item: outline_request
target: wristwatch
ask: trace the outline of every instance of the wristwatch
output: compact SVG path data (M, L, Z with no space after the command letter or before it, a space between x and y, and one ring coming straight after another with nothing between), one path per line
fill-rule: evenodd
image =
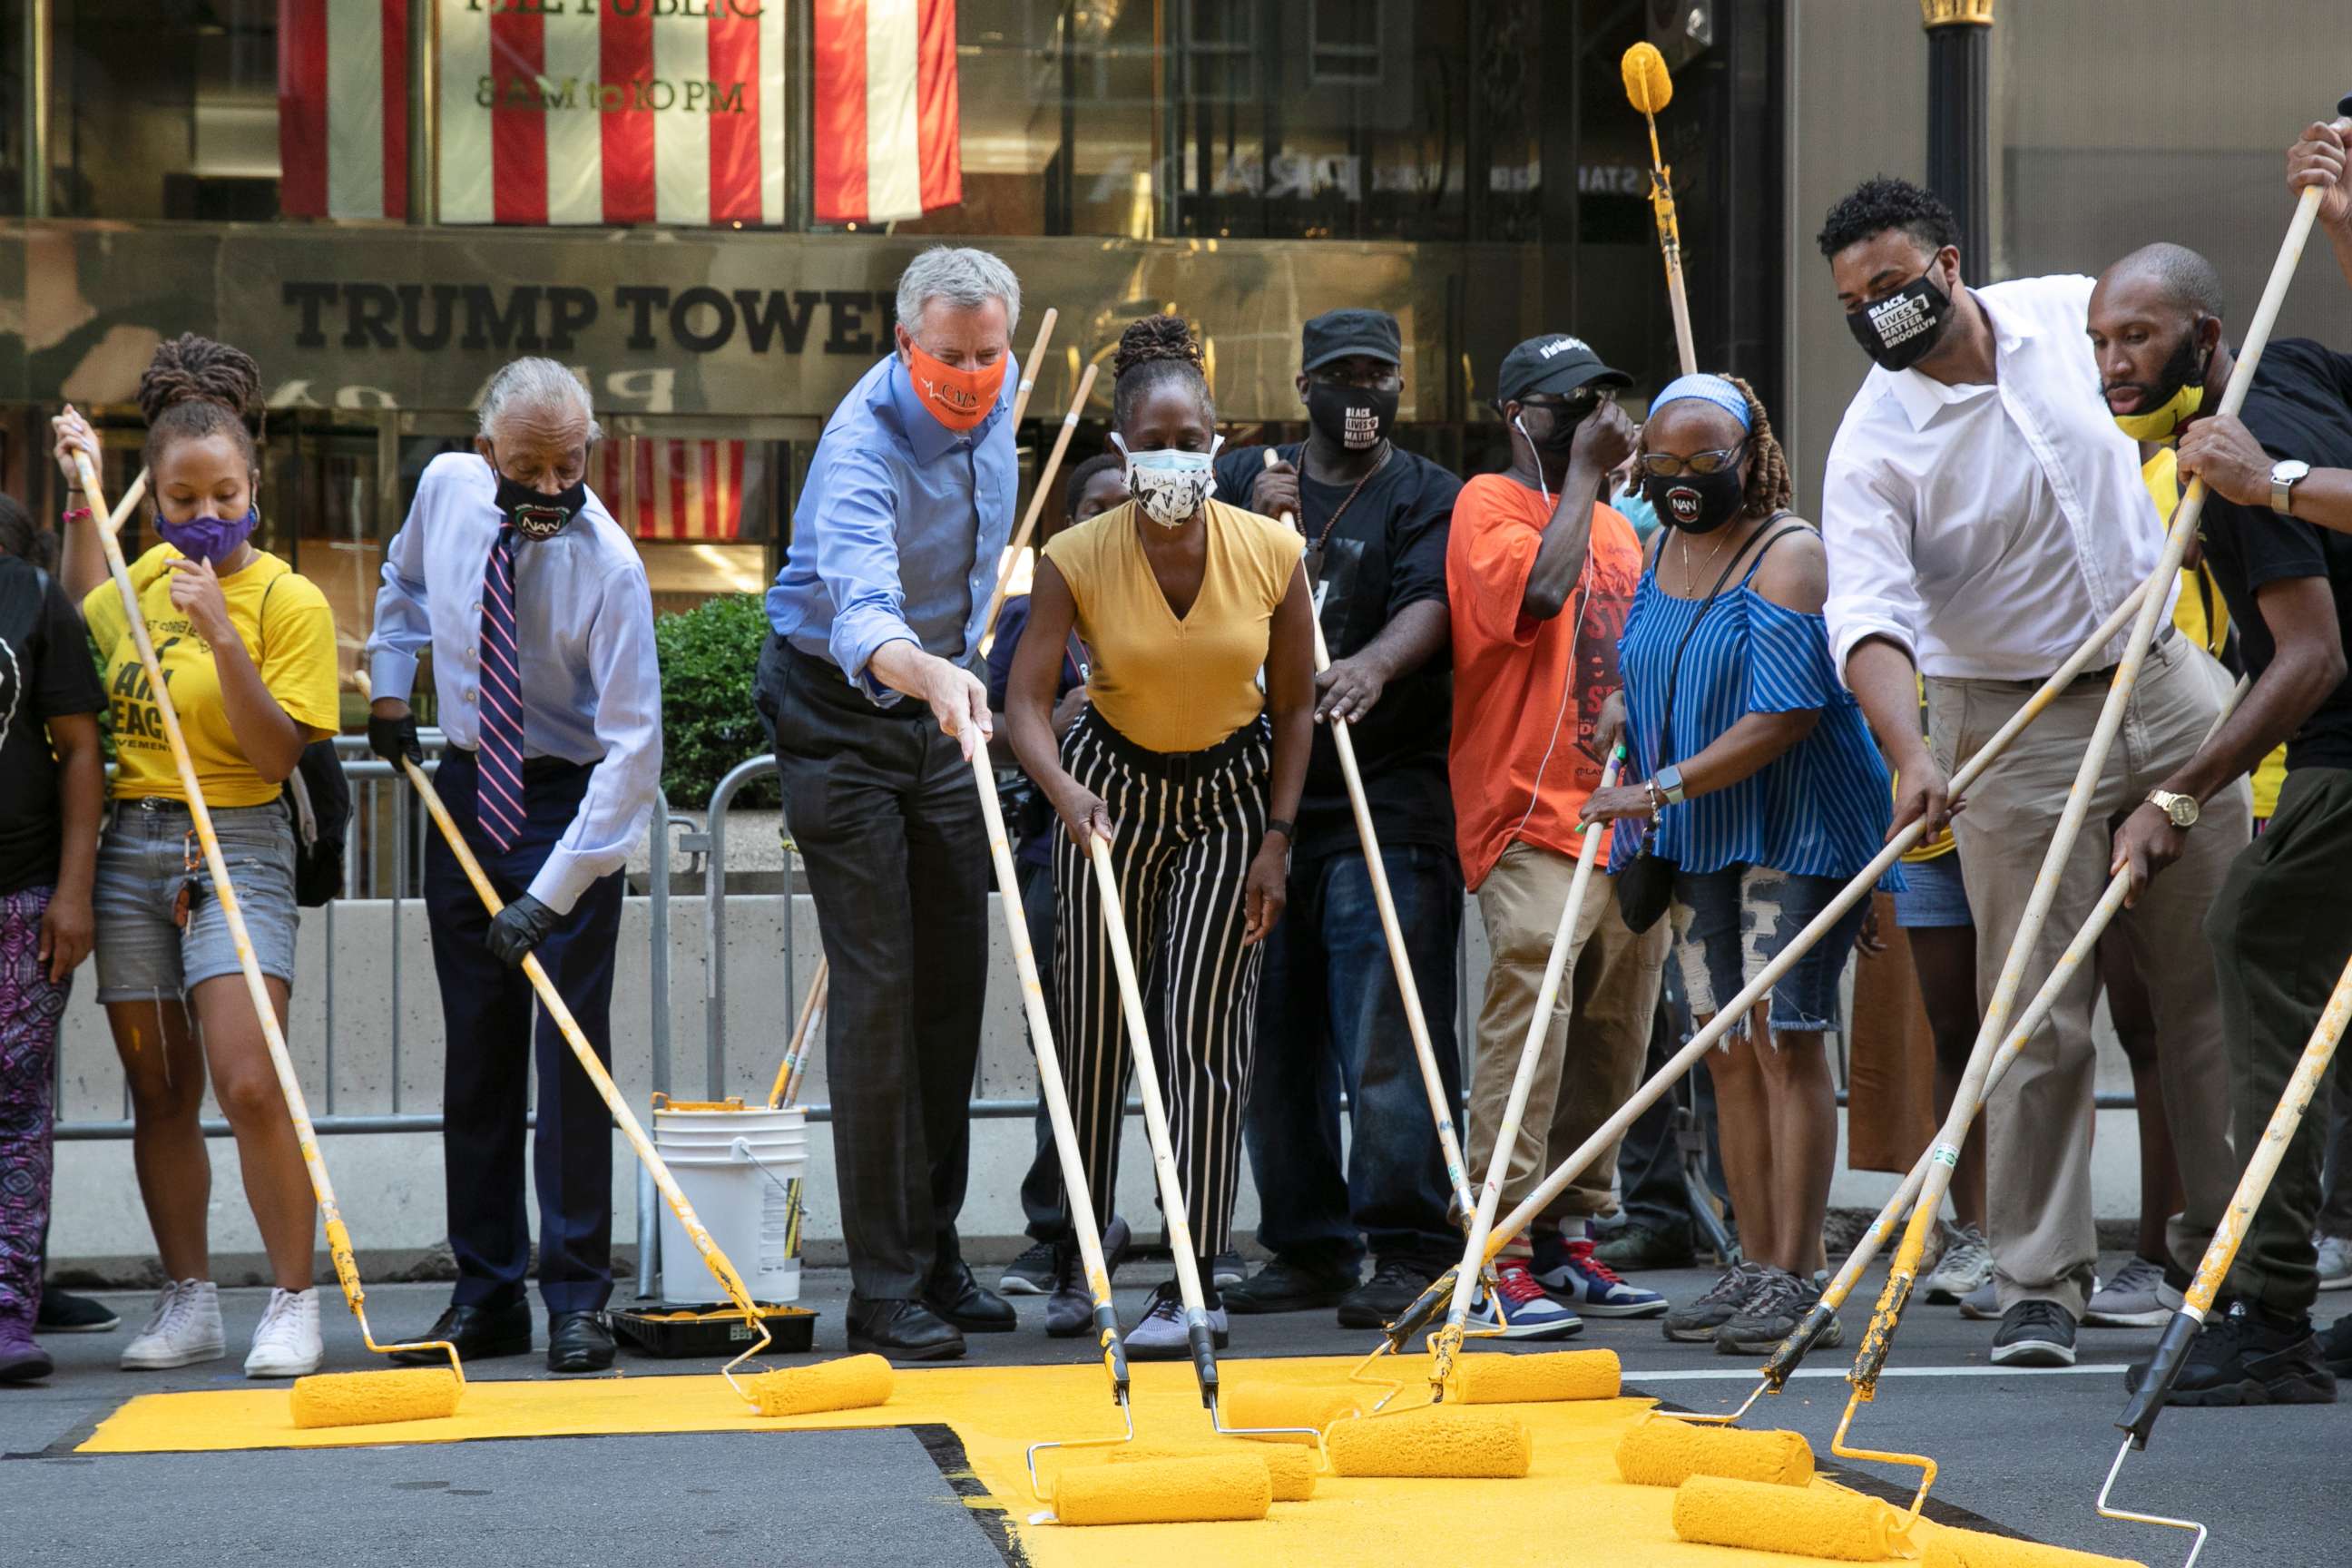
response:
M2194 796L2158 788L2150 792L2146 800L2160 808L2174 826L2184 830L2194 826L2200 818L2200 803Z
M2271 469L2272 510L2281 517L2291 516L2293 487L2310 474L2310 464L2295 459L2284 459L2274 464Z
M1667 805L1681 805L1685 799L1685 789L1682 776L1677 766L1668 764L1656 770L1653 782Z
M1267 836L1277 833L1281 834L1288 843L1295 845L1297 832L1294 820L1270 817L1266 823L1265 831Z

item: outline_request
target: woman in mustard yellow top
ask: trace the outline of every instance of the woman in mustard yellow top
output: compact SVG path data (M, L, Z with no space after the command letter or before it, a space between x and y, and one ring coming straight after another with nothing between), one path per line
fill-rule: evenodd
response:
M1227 1315L1213 1284L1212 1259L1227 1247L1237 1181L1242 1114L1253 1061L1260 942L1282 911L1293 823L1308 759L1313 688L1310 610L1299 535L1270 520L1212 500L1214 415L1197 346L1182 319L1159 315L1129 326L1117 351L1112 438L1126 455L1129 502L1055 536L1037 566L1029 621L1011 671L1005 717L1019 760L1068 828L1054 860L1058 915L1053 984L1065 1077L1098 1223L1108 1223L1130 1052L1086 846L1091 835L1108 838L1148 1007L1182 1187L1217 1344L1226 1342ZM1057 745L1048 717L1061 651L1074 628L1088 655L1087 714ZM1163 1283L1126 1342L1130 1357L1176 1357L1187 1348L1175 1288ZM1067 1233L1056 1244L1055 1297L1085 1294ZM1057 1315L1084 1327L1085 1310Z
M299 1149L201 850L157 706L88 512L70 513L61 576L81 602L109 694L118 767L97 862L95 901L97 983L131 1092L134 1160L167 1279L147 1324L122 1352L126 1369L167 1369L220 1358L226 1347L208 1256L209 1158L199 1120L206 1078L236 1140L245 1185L276 1284L244 1367L248 1377L298 1376L317 1369L321 1354L317 1292L311 1288L316 1209ZM139 385L159 543L131 564L130 575L281 1026L296 967L295 836L280 792L306 745L338 730L337 663L331 611L317 587L255 544L257 450L245 421L259 409L259 368L241 351L189 334L161 345ZM55 421L59 462L71 481L75 452L97 458L96 435L70 407Z

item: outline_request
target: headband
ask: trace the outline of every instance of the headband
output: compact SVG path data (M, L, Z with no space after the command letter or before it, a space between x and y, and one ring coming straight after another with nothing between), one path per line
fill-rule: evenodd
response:
M1694 399L1710 403L1731 414L1746 430L1752 432L1753 425L1748 399L1738 387L1722 376L1707 374L1693 374L1680 376L1664 386L1652 401L1649 413L1654 417L1660 408L1671 402Z

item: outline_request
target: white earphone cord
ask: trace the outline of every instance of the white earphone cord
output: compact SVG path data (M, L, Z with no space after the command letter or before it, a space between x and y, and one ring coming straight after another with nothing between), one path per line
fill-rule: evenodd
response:
M1591 598L1585 584L1592 563L1590 543L1576 591L1579 596L1579 606L1552 731L1531 787L1529 804L1506 841L1516 840L1539 802L1541 783L1557 746L1576 679L1577 655ZM1521 437L1527 440L1534 459L1538 486L1548 507L1552 503L1550 494L1543 478L1540 451L1524 428L1523 420L1515 416L1513 423Z

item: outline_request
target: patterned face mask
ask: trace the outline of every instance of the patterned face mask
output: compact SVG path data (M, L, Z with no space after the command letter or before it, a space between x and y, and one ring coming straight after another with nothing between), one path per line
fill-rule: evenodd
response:
M1215 437L1207 452L1192 452L1168 448L1131 451L1116 431L1109 437L1126 458L1126 480L1130 493L1151 521L1170 529L1181 527L1197 514L1216 488L1213 464L1223 437Z

